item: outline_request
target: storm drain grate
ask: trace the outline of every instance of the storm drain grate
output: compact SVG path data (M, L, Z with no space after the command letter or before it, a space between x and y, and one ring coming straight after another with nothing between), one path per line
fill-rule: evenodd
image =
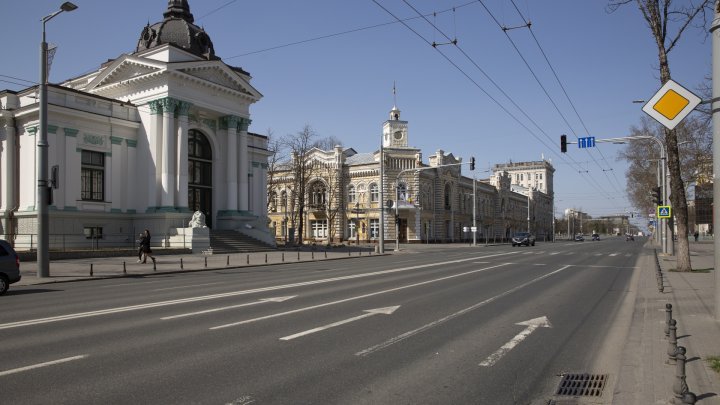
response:
M607 374L590 374L585 373L581 374L564 374L557 390L556 395L565 396L584 396L597 397L601 396L607 380L608 376Z

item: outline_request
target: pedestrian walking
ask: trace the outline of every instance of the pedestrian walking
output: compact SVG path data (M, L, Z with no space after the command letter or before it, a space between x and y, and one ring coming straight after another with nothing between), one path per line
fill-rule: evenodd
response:
M146 263L147 257L150 257L155 264L157 259L152 255L152 251L150 246L151 238L150 231L147 229L145 229L141 242L143 257L142 263Z
M136 241L138 244L138 258L137 263L141 263L142 261L143 251L143 247L144 233L140 233L138 238Z
M697 242L699 237L699 232L696 230L694 233L694 238L695 242Z

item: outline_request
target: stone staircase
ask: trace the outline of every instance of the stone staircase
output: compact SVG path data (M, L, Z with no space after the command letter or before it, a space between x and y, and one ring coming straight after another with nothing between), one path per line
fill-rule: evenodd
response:
M275 248L249 236L232 230L210 230L210 248L208 253L216 254L221 253L234 253L253 252L274 251Z

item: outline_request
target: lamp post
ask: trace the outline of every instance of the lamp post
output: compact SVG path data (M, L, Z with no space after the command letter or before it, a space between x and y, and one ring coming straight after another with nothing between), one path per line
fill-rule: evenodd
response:
M41 278L49 277L49 224L48 211L49 199L48 176L48 165L47 116L48 105L47 96L48 75L47 70L47 48L45 24L57 15L65 11L69 12L78 9L76 5L70 2L64 2L59 9L53 13L42 18L42 40L40 50L40 80L39 103L39 127L37 135L37 147L36 151L37 167L37 226L38 238L37 261L37 276Z
M359 218L360 208L360 204L358 200L355 204L356 218L355 232L356 234L356 245L359 246L359 231L360 225Z

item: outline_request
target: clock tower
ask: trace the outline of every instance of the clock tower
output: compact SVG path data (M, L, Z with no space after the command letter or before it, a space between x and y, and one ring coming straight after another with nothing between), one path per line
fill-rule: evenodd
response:
M390 148L404 148L408 147L408 142L407 138L408 134L408 122L400 120L400 110L394 105L390 112L390 118L383 125L383 147Z

